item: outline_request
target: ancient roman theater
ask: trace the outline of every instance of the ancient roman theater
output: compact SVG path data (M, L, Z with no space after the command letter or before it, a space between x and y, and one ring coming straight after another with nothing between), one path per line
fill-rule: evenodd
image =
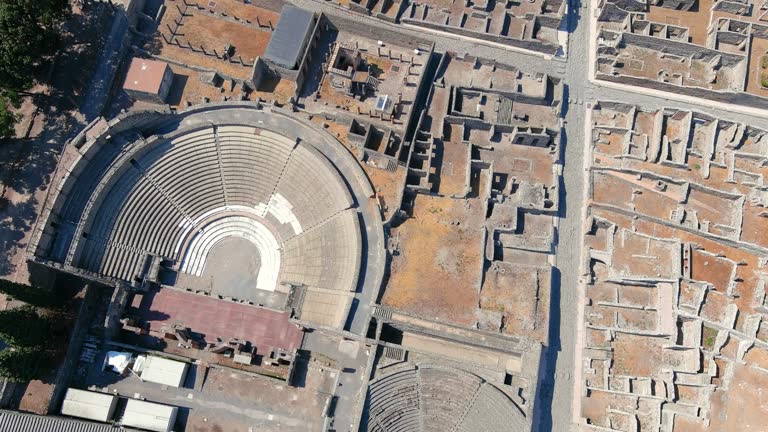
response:
M191 109L181 113L149 112L123 116L98 128L98 132L75 143L67 175L60 181L43 229L36 240L35 259L112 282L120 281L135 287L150 284L169 286L224 299L283 309L286 304L293 306L295 319L319 326L343 328L359 284L363 286L361 258L370 241L365 230L381 230L381 224L368 221L357 209L373 196L370 184L355 159L332 136L310 122L281 109L246 103Z

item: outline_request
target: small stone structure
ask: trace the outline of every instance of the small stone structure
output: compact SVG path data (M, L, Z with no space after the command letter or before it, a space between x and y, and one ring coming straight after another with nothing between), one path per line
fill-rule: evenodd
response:
M132 60L124 83L123 88L132 98L159 103L164 103L173 82L173 72L168 64L162 61L145 59L136 57Z

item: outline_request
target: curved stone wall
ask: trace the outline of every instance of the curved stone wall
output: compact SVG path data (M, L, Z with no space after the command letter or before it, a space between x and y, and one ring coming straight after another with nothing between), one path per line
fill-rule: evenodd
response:
M262 260L255 289L272 290L290 285L302 287L304 302L296 309L298 319L321 326L342 327L356 291L370 290L375 299L384 265L366 260L375 270L371 272L361 268L361 256L371 246L383 260L383 237L381 223L365 213L374 194L369 181L353 156L329 134L308 121L278 108L265 109L258 104L236 102L199 106L178 114L145 112L124 115L106 124L91 124L99 131L86 131L65 150L71 163L60 166L64 171L49 196L30 250L37 260L101 279L135 283L148 256L158 256L178 270L196 276L202 275L208 253L216 243L229 236L247 238L256 245Z

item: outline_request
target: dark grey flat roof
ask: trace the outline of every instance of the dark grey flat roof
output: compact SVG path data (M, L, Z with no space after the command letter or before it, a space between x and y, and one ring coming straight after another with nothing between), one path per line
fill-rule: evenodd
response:
M108 424L97 423L57 417L34 415L4 410L0 410L0 430L10 432L40 432L44 431L69 432L115 432L119 430L125 432L140 432L133 429L117 429Z
M314 24L314 13L289 5L283 6L279 20L275 28L263 58L281 66L291 69L296 68L303 52L305 46L305 42L309 36Z

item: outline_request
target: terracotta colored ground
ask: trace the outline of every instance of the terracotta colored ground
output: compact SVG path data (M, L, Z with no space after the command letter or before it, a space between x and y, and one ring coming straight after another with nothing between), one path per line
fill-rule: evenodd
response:
M499 311L504 317L504 326L501 330L505 333L515 335L525 334L535 340L546 342L548 334L549 302L549 294L550 280L549 271L528 267L520 266L516 268L511 266L504 266L503 273L498 271L487 271L479 304L482 309Z
M614 352L614 359L613 374L618 375L626 375L638 377L658 377L660 372L658 368L661 363L662 357L661 347L670 343L667 339L633 335L628 333L617 333L612 345Z
M422 195L417 195L414 216L399 227L393 235L399 239L400 254L394 257L392 263L392 273L383 298L384 304L406 310L427 318L443 320L462 325L471 325L474 321L479 299L478 286L484 253L482 246L482 232L483 211L480 200L462 200Z
M227 339L236 337L250 342L258 347L268 346L291 350L299 347L302 339L302 332L289 322L287 314L235 303L170 289L161 289L145 295L140 306L140 312L142 319L150 324L150 329L159 332L164 324L178 324L188 327L194 332L202 334L208 342L214 342L216 337Z
M662 23L689 28L689 35L692 43L703 46L706 46L707 32L709 23L712 4L712 0L701 0L697 2L697 7L695 11L680 11L667 8L651 6L647 16L649 20Z
M187 64L215 70L227 75L241 79L250 79L252 67L220 59L212 55L214 48L221 55L227 43L235 45L235 56L241 56L245 62L252 64L255 57L263 53L271 37L269 29L263 30L229 21L193 7L188 8L183 18L174 3L168 7L162 19L151 45L146 48L150 53L175 60ZM183 48L166 42L171 36L170 28L176 29L178 20L183 24L178 27L176 39L184 46ZM206 55L200 51L201 43L211 55ZM197 52L187 48L187 43L192 43ZM183 6L181 2L174 2Z
M443 143L443 161L440 173L439 194L450 196L452 195L461 196L465 194L465 186L467 182L467 166L470 155L467 145L461 143L462 138L457 130L452 130L451 141Z
M712 422L709 430L718 431L754 431L765 430L765 421L768 416L768 374L745 365L735 364L733 380L727 392L715 392L712 397L713 414L710 418Z
M183 39L197 46L201 44L205 45L208 51L215 49L221 54L226 44L232 44L235 48L235 56L239 55L249 62L263 54L271 38L271 31L258 29L252 26L235 23L204 12L195 11L191 16L187 16L183 19L180 31L184 34Z
M348 133L348 126L339 123L328 121L322 116L314 116L311 121L316 124L320 125L328 131L332 135L351 151L357 159L359 156L359 151L357 147L348 140L347 131Z
M394 211L399 208L402 195L402 191L407 170L401 166L393 173L380 169L363 165L364 169L373 183L374 187L381 202L384 214L385 220L389 219Z

